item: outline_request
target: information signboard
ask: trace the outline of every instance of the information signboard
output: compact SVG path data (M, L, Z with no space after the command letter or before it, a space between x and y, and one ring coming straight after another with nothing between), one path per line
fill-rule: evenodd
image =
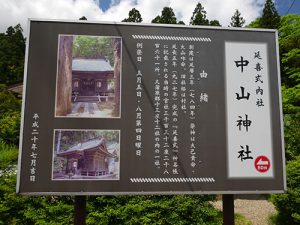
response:
M152 25L124 23L104 23L30 20L26 57L20 151L17 192L24 194L154 194L193 193L279 193L285 190L284 156L277 33L275 30L260 30L171 25Z

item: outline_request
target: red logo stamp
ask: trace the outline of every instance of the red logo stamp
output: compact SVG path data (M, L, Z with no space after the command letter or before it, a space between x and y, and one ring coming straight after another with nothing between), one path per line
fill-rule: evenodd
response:
M255 160L254 164L257 171L261 173L263 173L267 172L270 168L270 160L265 156L258 156Z

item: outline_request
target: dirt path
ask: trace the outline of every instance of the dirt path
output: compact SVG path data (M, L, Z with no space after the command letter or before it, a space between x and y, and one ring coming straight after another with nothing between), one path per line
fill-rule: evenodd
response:
M112 110L106 109L107 108L100 109L96 103L90 102L74 102L76 103L72 103L72 112L67 116L82 117L93 117L104 118L111 117Z
M240 198L235 199L234 201L235 209L235 213L237 213L241 214L251 221L253 225L269 225L268 222L270 216L276 213L276 210L273 204L266 200L265 196L260 195L256 196L257 195L253 196L247 196ZM213 203L215 207L221 210L222 210L222 202L223 201L219 200Z

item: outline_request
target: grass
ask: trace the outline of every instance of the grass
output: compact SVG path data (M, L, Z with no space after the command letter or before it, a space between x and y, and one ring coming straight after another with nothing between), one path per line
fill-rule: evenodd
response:
M276 212L275 214L271 215L268 220L268 225L274 225L278 224L277 217L278 216Z
M242 215L240 214L235 214L235 225L252 225L252 222Z
M18 150L16 146L12 145L10 145L1 140L0 141L0 169L4 169L8 167L12 164L17 162L18 156Z

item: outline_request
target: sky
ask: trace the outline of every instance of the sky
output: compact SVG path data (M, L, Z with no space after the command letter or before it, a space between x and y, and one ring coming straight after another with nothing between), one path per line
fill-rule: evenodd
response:
M0 32L5 32L7 27L16 25L20 23L26 36L27 30L27 22L28 18L76 20L84 16L90 21L112 21L119 22L128 16L128 12L133 8L139 9L144 23L151 23L152 19L161 14L163 7L172 7L173 10L178 20L181 20L188 24L193 11L199 0L60 0L56 1L52 0L0 0ZM230 20L237 8L248 24L255 19L260 16L263 6L265 0L202 0L200 1L207 13L207 18L211 20L219 20L222 26L229 26ZM288 13L300 14L300 0L276 0L275 4L280 15L284 15Z

